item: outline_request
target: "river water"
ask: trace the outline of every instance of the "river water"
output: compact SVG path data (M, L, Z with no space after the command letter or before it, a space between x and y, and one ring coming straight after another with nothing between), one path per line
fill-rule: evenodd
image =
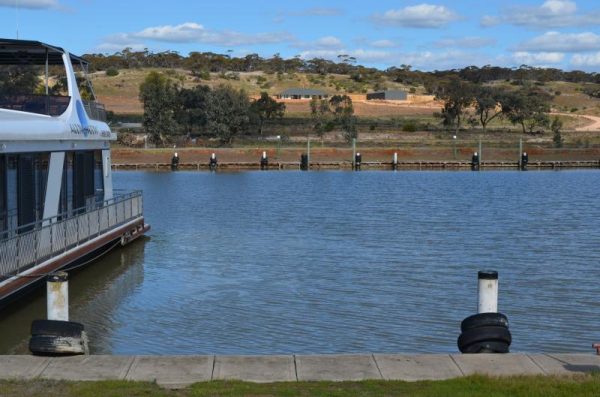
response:
M477 311L477 270L496 269L500 276L500 311L508 315L513 339L512 351L545 352L591 352L591 342L600 342L600 171L518 172L285 172L115 172L115 188L144 189L145 215L152 228L147 238L115 250L70 278L71 319L86 324L93 354L251 354L385 352L455 352L461 319ZM0 315L0 353L26 353L30 320L45 317L45 294L44 289Z

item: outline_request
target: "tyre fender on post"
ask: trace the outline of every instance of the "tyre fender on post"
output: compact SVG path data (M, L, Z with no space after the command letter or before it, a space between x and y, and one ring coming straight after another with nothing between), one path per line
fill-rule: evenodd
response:
M464 319L461 323L461 333L471 329L478 328L486 326L502 326L508 328L509 324L507 316L501 313L480 313L468 317Z
M484 327L474 328L463 332L459 337L457 343L460 351L463 352L468 347L476 343L496 341L504 342L510 345L512 341L511 335L508 329L502 326L482 326Z

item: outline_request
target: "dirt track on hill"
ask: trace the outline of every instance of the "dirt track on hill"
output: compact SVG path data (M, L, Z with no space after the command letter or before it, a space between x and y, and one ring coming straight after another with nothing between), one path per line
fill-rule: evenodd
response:
M558 115L572 117L580 119L586 119L592 122L591 123L580 127L575 128L576 131L600 131L600 117L596 116L588 115L584 115L568 113L554 113L553 111L552 115Z

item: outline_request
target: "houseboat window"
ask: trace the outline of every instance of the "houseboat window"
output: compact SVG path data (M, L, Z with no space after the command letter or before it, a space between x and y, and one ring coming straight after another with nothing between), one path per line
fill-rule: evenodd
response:
M98 150L94 152L94 174L95 202L100 203L104 201L104 185L103 170L102 151Z
M34 154L20 154L18 157L17 180L17 200L18 222L19 226L28 225L34 223L36 220L36 214L37 210L36 205L36 188L34 166Z
M6 195L7 219L7 229L10 230L16 229L18 223L17 216L17 179L18 157L15 155L7 155L6 168Z
M44 60L39 60L33 64L0 64L0 108L56 116L61 115L68 107L70 99L67 93L66 71L63 65L49 65L46 73L45 62L38 64Z
M73 207L77 210L93 205L94 201L94 152L91 151L74 152L73 175Z
M48 172L50 153L39 153L34 155L34 163L36 191L36 220L44 219L43 218L46 189L48 176Z
M7 217L6 194L6 155L0 155L0 232L4 232L7 228ZM0 238L4 238L4 234L0 233Z
M73 194L73 152L66 152L65 157L62 180L59 207L59 214L64 214L67 218L73 209L72 202Z

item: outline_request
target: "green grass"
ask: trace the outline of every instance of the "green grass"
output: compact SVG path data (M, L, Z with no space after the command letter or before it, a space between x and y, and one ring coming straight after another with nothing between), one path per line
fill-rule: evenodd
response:
M495 378L476 376L443 381L402 382L398 381L328 382L298 382L263 384L228 381L218 381L194 384L188 388L179 390L166 390L153 383L117 381L89 382L64 382L39 380L31 381L0 381L0 397L17 397L38 396L52 397L123 396L200 396L233 397L249 396L256 397L268 396L333 397L362 396L366 397L397 396L463 396L467 397L478 396L492 397L509 396L514 397L525 396L529 397L578 396L600 396L600 376L595 374L570 377L555 377L533 376Z

